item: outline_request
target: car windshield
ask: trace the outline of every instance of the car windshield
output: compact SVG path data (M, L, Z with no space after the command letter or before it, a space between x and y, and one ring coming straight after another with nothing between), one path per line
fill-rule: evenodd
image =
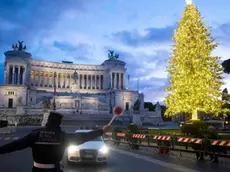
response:
M103 137L98 137L92 140L90 141L103 141L102 138Z

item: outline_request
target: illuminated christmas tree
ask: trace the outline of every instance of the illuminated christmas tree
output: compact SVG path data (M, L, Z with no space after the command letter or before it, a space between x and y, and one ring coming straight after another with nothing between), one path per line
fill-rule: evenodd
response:
M169 65L167 69L170 75L170 80L171 86L164 91L169 91L169 95L165 98L165 103L167 107L166 114L170 116L179 113L187 113L192 114L192 120L198 119L198 112L201 111L209 114L218 115L222 110L221 108L223 104L221 97L221 87L224 83L222 81L222 76L223 70L220 63L220 58L211 55L212 51L218 46L211 37L209 29L204 23L197 8L191 3L191 0L187 0L187 5L180 22L178 23L178 27L174 34L174 39L173 51L170 59L169 60Z

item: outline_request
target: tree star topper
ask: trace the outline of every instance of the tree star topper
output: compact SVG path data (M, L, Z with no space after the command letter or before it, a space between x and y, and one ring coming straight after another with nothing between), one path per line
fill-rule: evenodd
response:
M189 5L191 5L192 4L192 0L186 0L186 4Z

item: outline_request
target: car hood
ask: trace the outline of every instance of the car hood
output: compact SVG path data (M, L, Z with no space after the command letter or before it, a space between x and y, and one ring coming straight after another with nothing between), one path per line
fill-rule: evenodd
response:
M105 144L105 143L98 141L88 141L90 142L86 142L80 145L78 145L78 148L81 149L91 149L98 150L104 146Z

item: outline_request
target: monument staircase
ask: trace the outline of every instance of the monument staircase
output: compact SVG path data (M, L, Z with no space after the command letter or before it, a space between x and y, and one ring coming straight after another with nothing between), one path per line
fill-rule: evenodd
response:
M63 119L63 123L62 125L67 126L71 126L84 127L91 127L102 126L108 124L112 117L112 116L108 114L108 115L89 114L88 114L74 114L70 115L65 115ZM123 125L123 123L115 120L113 123L113 125Z

